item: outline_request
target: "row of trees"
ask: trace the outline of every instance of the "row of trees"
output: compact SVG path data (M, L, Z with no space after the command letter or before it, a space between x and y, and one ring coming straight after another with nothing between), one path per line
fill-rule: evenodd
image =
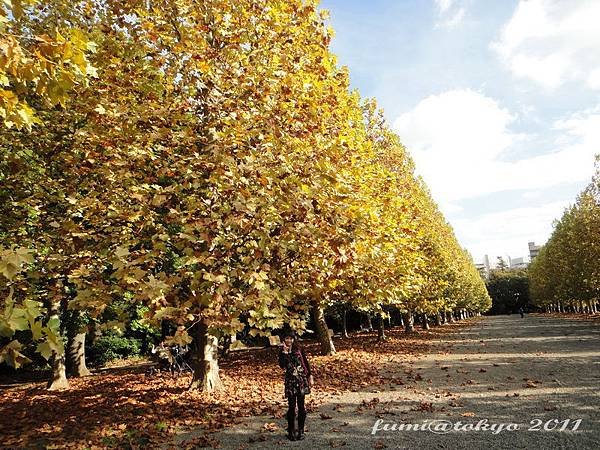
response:
M487 290L492 300L492 305L489 314L509 314L519 311L520 307L526 310L530 309L529 282L528 269L510 269L500 257L500 261L504 263L504 267L500 266L496 269L492 269L486 283Z
M130 304L145 306L147 324L170 323L174 332L166 340L172 344L194 343L194 387L209 390L219 387L216 339L251 326L253 334L267 334L286 325L302 332L311 313L325 354L336 352L325 323L324 310L338 303L385 317L390 308L402 311L409 322L416 313L435 317L453 311L461 315L487 310L491 301L469 255L462 249L421 179L413 174L413 163L399 139L389 128L374 100L364 100L350 89L347 70L338 66L328 47L332 34L314 0L195 0L82 1L51 0L41 3L29 2L24 13L3 15L2 34L37 64L56 64L69 78L69 101L61 108L41 86L44 76L23 79L18 70L5 70L5 92L18 96L22 108L29 108L40 124L31 128L8 119L0 134L0 290L5 306L0 316L0 360L17 367L27 362L23 345L31 345L54 365L50 388L67 388L65 357L70 356L74 375L81 374L87 322L98 322L106 308ZM48 36L57 59L36 51L40 36ZM127 315L116 313L116 319L98 324L97 329L123 328ZM71 30L79 45L60 47L61 30Z
M554 230L549 240L541 249L538 255L529 267L531 297L534 304L548 311L557 312L569 311L597 313L600 299L600 155L596 159L596 171L592 181L577 198L575 204L566 209L563 215L554 225Z

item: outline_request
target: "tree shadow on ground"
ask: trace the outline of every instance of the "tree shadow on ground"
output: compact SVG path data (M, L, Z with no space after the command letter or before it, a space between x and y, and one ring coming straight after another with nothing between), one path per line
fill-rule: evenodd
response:
M243 417L267 414L278 417L285 402L283 395L283 376L277 362L277 347L236 352L220 362L224 390L216 393L204 393L187 391L191 376L172 377L164 374L149 376L145 367L118 368L100 372L87 378L70 379L71 390L51 393L45 389L45 383L35 383L11 387L3 390L0 408L0 435L3 445L10 447L45 448L49 446L74 447L97 445L105 447L130 448L159 445L183 429L201 426L209 430L219 429L234 423ZM388 338L385 342L378 342L375 332L358 333L347 339L336 339L337 354L333 356L318 356L318 342L304 341L319 388L313 399L316 406L329 395L380 385L390 378L381 377L378 369L393 360L400 362L426 352L432 339L467 326L466 321L426 331L405 333L399 328L387 330Z
M339 402L338 397L309 412L307 440L301 443L291 442L285 438L285 420L276 416L258 416L212 436L210 442L223 448L262 448L297 447L358 449L369 448L479 448L487 449L544 448L600 448L600 370L600 330L596 324L571 321L565 325L564 319L541 316L522 321L519 317L497 316L455 334L446 335L447 341L452 343L452 352L435 351L416 361L407 370L393 363L382 367L392 373L401 371L398 384L383 384L377 391L365 386L357 390L354 401ZM475 425L482 420L489 424L516 424L517 429L498 432L457 429L446 434L423 430L380 431L372 435L373 426L378 418L389 424L424 424L442 421ZM177 439L177 445L197 444L198 433L182 433Z

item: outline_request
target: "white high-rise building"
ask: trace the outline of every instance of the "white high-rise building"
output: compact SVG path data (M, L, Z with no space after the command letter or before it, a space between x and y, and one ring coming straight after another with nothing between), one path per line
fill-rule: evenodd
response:
M484 255L483 263L476 263L475 266L480 273L484 279L488 280L490 273L490 266L489 257L486 253L486 255Z
M536 245L535 246L535 242L529 242L528 244L530 260L533 261L534 259L538 254L541 247L542 246Z
M528 264L524 259L523 257L520 257L516 258L511 258L510 263L510 268L513 269L518 269L525 268L529 265Z

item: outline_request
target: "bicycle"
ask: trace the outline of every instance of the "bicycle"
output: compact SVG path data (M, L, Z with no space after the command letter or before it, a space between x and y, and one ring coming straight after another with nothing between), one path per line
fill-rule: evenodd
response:
M151 353L154 356L150 357L158 364L158 373L162 370L168 370L172 376L180 376L182 373L187 372L193 373L193 369L186 360L185 356L189 351L188 346L182 347L178 345L172 346L166 346L162 343L157 346L152 348ZM150 375L154 375L155 370L154 366L150 370Z

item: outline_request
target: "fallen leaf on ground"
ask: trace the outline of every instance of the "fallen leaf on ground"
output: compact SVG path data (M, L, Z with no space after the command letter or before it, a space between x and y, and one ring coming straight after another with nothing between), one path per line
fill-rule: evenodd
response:
M263 430L271 432L277 431L279 428L277 424L275 423L267 423L262 426Z

